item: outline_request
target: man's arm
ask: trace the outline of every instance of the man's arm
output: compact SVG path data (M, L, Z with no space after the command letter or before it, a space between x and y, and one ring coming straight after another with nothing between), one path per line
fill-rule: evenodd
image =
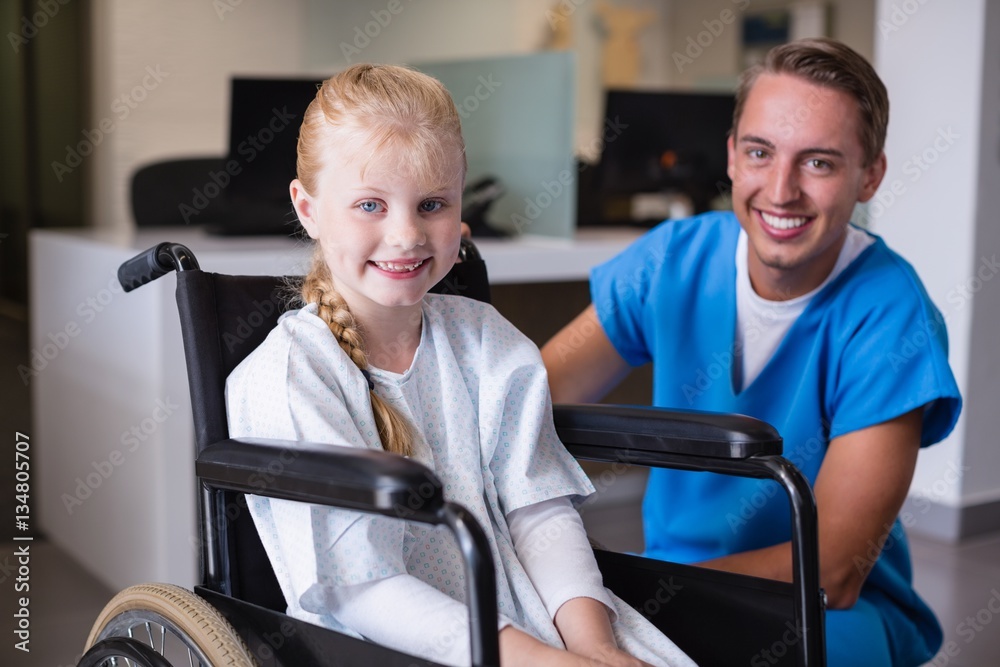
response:
M590 305L578 316L551 339L541 350L543 361L547 369L552 399L554 403L591 403L599 401L623 379L631 369L630 365L621 357L605 333L599 320L594 306Z
M827 593L829 607L833 609L849 608L857 601L861 588L877 557L887 534L900 510L910 485L919 450L923 408L919 408L892 420L835 438L830 444L814 485L818 513L821 584ZM792 579L791 545L787 543L723 557L701 564L717 569L788 581Z

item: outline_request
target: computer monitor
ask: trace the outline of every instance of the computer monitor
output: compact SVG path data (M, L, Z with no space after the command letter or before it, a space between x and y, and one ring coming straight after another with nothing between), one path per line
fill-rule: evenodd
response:
M696 212L706 211L712 199L728 189L726 138L731 126L734 107L733 94L710 93L610 90L606 93L604 145L597 177L599 192L610 197L642 193L679 192L691 198Z
M297 231L287 186L296 175L297 141L305 110L315 97L321 79L235 77L231 80L229 146L226 165L229 181L222 190L227 212L223 219L210 224L209 230L220 234L291 234Z

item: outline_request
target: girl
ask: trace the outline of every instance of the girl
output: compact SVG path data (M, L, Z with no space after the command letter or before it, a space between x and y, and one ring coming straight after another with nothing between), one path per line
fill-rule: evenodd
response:
M231 435L305 440L384 450L413 458L434 470L445 486L447 496L468 508L486 529L496 566L503 665L690 665L692 661L641 616L604 588L579 517L570 501L594 492L589 480L555 436L546 377L536 348L488 305L453 296L427 295L456 261L460 238L460 206L466 166L458 114L446 89L434 79L401 67L358 65L326 81L305 113L298 144L298 178L289 185L292 201L304 229L317 243L313 266L301 289L302 309L286 314L268 338L227 380L227 397ZM345 510L251 497L250 509L293 616L446 664L469 664L463 566L450 537L430 527Z

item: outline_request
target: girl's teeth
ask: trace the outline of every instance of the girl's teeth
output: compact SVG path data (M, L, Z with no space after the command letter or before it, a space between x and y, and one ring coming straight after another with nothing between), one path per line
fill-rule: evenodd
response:
M412 271L422 265L423 260L412 264L402 264L387 262L374 262L378 268L388 271L399 272L405 272Z
M803 217L782 217L769 214L762 211L761 216L766 224L774 228L782 230L792 229L802 226L807 222L807 218Z

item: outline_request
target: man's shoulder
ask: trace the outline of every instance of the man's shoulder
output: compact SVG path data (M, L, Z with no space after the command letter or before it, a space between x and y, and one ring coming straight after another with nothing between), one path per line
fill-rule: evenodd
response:
M929 298L918 274L911 264L901 255L889 247L881 237L866 231L873 238L873 242L861 254L844 273L842 289L855 293L861 292L870 294L875 300L885 300L887 295L892 295L892 298L925 300Z
M702 242L714 240L721 238L737 238L741 227L733 211L713 211L682 219L667 220L654 227L649 234L650 237L692 242Z
M741 227L736 217L731 211L715 211L681 219L664 221L636 241L631 248L620 256L622 261L630 267L636 263L651 265L658 271L668 271L674 268L680 268L683 260L684 265L697 266L721 261L732 262Z

